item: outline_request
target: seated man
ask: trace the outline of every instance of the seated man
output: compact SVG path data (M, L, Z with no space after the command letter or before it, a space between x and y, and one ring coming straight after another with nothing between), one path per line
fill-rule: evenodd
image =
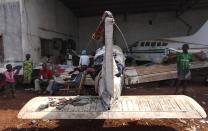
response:
M50 80L49 85L46 89L46 92L45 90L44 94L48 94L48 92L51 96L53 94L52 89L53 85L56 83L61 83L59 82L63 83L63 80L59 77L62 72L63 74L63 72L60 68L59 66L55 66L52 68L54 68L53 72L53 76L51 77L54 77Z
M51 80L53 73L52 71L47 68L47 64L45 63L43 63L42 68L42 69L39 74L39 79L38 77L35 81L35 91L39 94L41 93L42 89L40 88L40 84L48 84L48 85L47 89L51 89L51 88L53 84L53 80Z

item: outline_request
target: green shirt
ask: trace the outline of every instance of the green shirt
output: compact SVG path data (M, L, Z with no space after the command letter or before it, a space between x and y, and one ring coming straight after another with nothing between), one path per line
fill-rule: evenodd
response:
M177 61L178 69L183 71L188 70L189 70L189 64L191 60L192 62L192 54L188 53L178 53L177 56Z

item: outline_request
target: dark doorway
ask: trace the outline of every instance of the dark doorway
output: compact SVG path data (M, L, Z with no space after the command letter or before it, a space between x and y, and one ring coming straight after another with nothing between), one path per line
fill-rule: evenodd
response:
M47 56L52 55L51 51L50 50L51 44L52 46L53 41L49 39L40 38L41 48L41 56Z

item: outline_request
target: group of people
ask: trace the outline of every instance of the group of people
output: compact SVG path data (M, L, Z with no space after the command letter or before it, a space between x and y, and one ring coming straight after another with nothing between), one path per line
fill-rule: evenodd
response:
M39 94L43 93L45 94L50 93L48 94L53 95L59 88L64 86L65 84L65 80L61 82L60 81L56 81L56 75L57 77L60 73L57 67L57 69L53 71L48 68L46 63L42 63L42 68L39 73L38 77L36 78L34 82L35 86L35 91ZM188 82L191 78L191 74L190 70L189 65L192 60L192 54L188 52L189 46L188 44L184 44L182 47L183 52L177 54L177 63L178 81L176 85L176 94L183 92L184 94L187 89L187 84ZM3 83L1 80L0 85L0 87L4 87L6 91L7 90L11 90L12 97L15 97L15 86L16 80L15 82L15 77L19 72L21 68L21 67L18 66L13 68L11 64L7 64L6 67L7 70L3 73L4 79ZM23 83L25 84L29 84L31 83L33 68L33 62L32 62L30 54L26 54L26 58L24 62L23 63ZM96 71L91 68L88 68L90 63L90 59L88 55L87 54L86 50L84 50L83 49L81 57L80 55L79 67L75 69L77 69L82 72L86 70L89 72L93 72L96 73ZM179 88L180 85L183 80L183 88ZM46 86L46 88L41 88L42 84Z
M23 83L26 85L30 85L32 81L33 77L32 79L33 65L33 63L31 59L31 55L30 54L26 54L26 58L22 66L11 67L13 66L11 64L7 64L6 67L6 71L1 75L3 76L0 82L0 90L3 89L4 91L5 96L7 96L8 92L11 92L13 98L14 96L15 98L15 87L17 75L18 75L22 67L23 69ZM61 73L58 66L55 67L57 68L53 70L49 69L48 64L49 63L43 63L42 65L42 69L40 69L38 76L35 78L34 83L34 88L38 95L42 93L45 94L49 93L47 94L53 95L57 90L65 85L68 79L66 79L62 81L58 81L57 78L60 74ZM83 49L81 57L80 55L79 67L77 68L81 69L78 71L84 71L88 67L90 63L90 59L88 55L87 54L86 50L84 50Z
M45 62L42 66L42 70L40 70L38 78L34 80L35 88L35 92L36 90L37 94L41 94L43 92L43 94L47 94L54 95L56 91L57 91L61 88L62 88L66 85L68 81L74 79L67 79L61 80L56 78L60 75L59 69L58 65L55 70L51 71L53 70L48 69L47 65ZM82 71L86 70L90 63L90 59L88 55L86 50L83 50L81 55L80 58L79 64L78 68L80 72L84 72ZM46 86L45 91L43 91L44 89L45 88L41 88L41 84L42 85Z

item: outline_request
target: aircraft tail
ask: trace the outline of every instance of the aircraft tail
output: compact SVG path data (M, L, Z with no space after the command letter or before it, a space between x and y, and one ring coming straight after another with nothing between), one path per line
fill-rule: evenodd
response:
M203 26L194 34L189 36L180 37L170 38L165 38L165 40L169 40L181 42L186 43L198 44L203 45L208 45L208 19Z

